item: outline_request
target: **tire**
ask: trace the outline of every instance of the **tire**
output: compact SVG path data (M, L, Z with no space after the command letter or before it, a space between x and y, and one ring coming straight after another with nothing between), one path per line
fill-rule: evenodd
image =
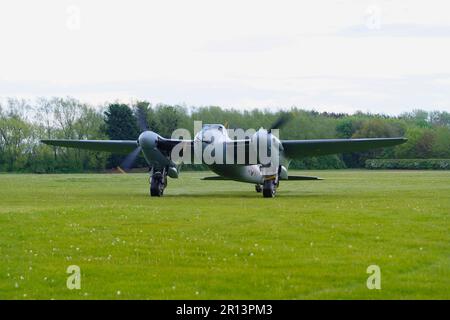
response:
M266 198L272 198L275 196L276 188L273 180L265 180L263 186L263 197Z
M151 181L150 190L150 194L153 198L154 196L158 197L161 197L163 194L164 189L164 185L162 182L160 177L156 176L154 177L152 177Z
M256 186L255 184L255 190L257 193L261 193L262 192L262 188L261 185L257 184Z

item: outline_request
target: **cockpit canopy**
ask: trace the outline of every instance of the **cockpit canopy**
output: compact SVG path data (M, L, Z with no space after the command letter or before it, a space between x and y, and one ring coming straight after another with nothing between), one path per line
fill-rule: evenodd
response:
M219 141L228 140L228 136L227 131L224 125L220 124L204 124L201 131L196 134L195 140L200 140L206 142Z
M202 128L202 130L215 129L219 130L220 131L225 132L225 128L224 125L220 124L204 124Z

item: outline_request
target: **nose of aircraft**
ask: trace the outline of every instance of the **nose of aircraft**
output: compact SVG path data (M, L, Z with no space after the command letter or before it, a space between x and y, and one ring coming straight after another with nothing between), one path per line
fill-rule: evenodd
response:
M141 133L138 139L139 144L144 150L148 149L152 149L156 148L156 145L159 135L151 131L145 131Z
M154 132L150 131L145 131L140 134L138 141L139 145L142 149L142 151L147 162L150 166L155 167L160 169L163 167L170 166L171 164L170 160L158 149L158 140L163 138Z

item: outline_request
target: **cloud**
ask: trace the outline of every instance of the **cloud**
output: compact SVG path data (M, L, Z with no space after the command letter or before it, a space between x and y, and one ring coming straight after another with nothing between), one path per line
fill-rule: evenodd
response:
M70 95L91 103L121 99L139 98L162 103L185 103L189 105L216 105L239 108L268 107L272 108L296 106L326 110L354 111L360 109L378 112L398 113L414 106L449 109L449 78L438 74L450 74L450 28L448 24L448 1L378 1L324 0L311 2L292 0L272 1L234 0L218 3L206 0L182 1L142 1L120 2L79 0L81 23L79 31L67 28L71 2L2 0L0 6L0 38L2 42L0 53L0 96L30 97L55 95L62 96ZM365 24L365 20L373 21L370 30Z
M231 53L262 52L292 45L295 41L295 37L275 35L256 35L252 36L240 36L231 38L213 39L210 40L205 43L202 49L209 52Z
M414 37L412 38L421 37L431 38L440 37L450 37L450 25L432 25L410 24L381 24L375 28L364 25L356 25L344 28L337 32L337 36L352 37Z
M328 76L296 77L280 79L281 85L273 86L271 81L256 78L246 82L223 81L211 83L207 81L188 82L175 80L121 81L69 86L55 83L42 83L27 82L15 83L0 81L0 96L12 96L28 98L36 96L62 96L71 95L81 100L100 104L104 102L118 100L126 102L138 99L146 99L153 103L180 104L190 106L216 105L229 108L247 109L256 108L267 108L271 109L288 108L294 106L321 111L354 113L359 110L375 113L396 114L418 108L429 110L443 110L450 111L450 74L436 74L432 75L416 75L396 77L346 77Z

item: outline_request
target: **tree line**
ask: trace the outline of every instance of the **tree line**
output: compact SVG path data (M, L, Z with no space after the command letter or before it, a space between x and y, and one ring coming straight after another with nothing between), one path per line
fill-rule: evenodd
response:
M222 123L231 128L253 128L268 127L281 115L281 111L262 110L258 109L241 111L234 109L225 109L215 106L188 108L184 106L160 104L154 105L146 101L137 101L131 104L111 103L100 106L89 105L71 97L40 98L34 101L10 98L0 104L0 171L9 172L73 172L104 171L118 166L125 156L89 151L52 147L40 143L40 139L116 139L133 140L138 138L142 124L138 124L139 119L144 119L145 126L165 137L170 137L173 130L186 127L193 134L193 122L197 120L207 123ZM409 139L407 143L396 147L366 152L308 158L293 161L291 168L312 169L359 168L364 166L365 160L374 158L387 159L411 159L450 158L450 113L443 111L428 112L421 110L415 110L395 116L358 112L354 114L320 112L293 107L289 110L292 120L280 131L281 139L313 139L336 138L389 137L405 136ZM135 166L145 167L145 161L141 157Z

